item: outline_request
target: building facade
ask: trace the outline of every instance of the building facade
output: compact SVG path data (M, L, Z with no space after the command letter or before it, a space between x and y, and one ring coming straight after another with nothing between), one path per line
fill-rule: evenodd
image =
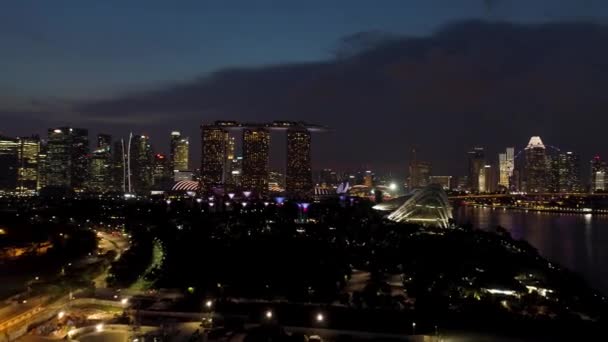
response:
M0 191L15 191L17 187L18 163L18 143L17 139L8 137L0 136Z
M270 132L263 128L252 128L243 130L243 164L242 187L247 190L254 191L262 194L267 192L268 188L269 164Z
M514 160L515 156L513 147L508 147L504 152L499 154L499 176L498 185L505 189L511 189L514 166L515 165Z
M606 162L601 159L600 156L595 156L591 161L590 190L592 193L597 192L605 192L607 189L607 184L608 176L607 178L608 168Z
M220 126L214 125L202 125L201 128L202 148L201 161L201 176L202 188L207 190L212 186L216 184L223 183L224 179L224 169L226 161L226 155L228 136L228 132Z
M46 182L48 187L65 187L80 190L84 189L86 181L88 180L88 158L89 146L88 131L84 129L65 127L53 128L48 130L47 156L47 164L46 166L47 178Z
M312 196L313 190L312 174L311 155L311 134L307 129L294 127L287 130L287 154L286 177L286 190L289 195L295 197L308 197Z
M189 170L189 138L182 136L179 131L171 131L170 150L170 168L173 172L176 171L184 171Z
M468 165L468 172L467 176L468 182L468 187L470 191L475 192L479 191L480 187L479 180L480 174L486 164L485 159L485 151L483 147L475 147L467 153Z
M549 160L546 152L546 148L540 137L535 136L530 139L529 143L525 149L525 164L524 168L525 178L525 191L531 193L538 193L547 192L549 189Z

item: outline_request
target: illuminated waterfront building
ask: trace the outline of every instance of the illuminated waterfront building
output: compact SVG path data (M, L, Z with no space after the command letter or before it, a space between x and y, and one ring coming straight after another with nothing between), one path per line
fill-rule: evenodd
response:
M498 185L506 189L511 189L511 180L513 175L514 167L514 147L508 147L504 153L499 153L499 178Z
M292 127L287 130L287 154L286 177L286 190L289 195L295 197L311 197L313 193L312 171L311 160L311 134L307 129L298 127Z
M410 152L410 160L408 168L409 170L409 175L407 183L410 190L417 188L425 187L430 184L430 178L432 171L432 166L430 162L420 161L417 157L417 152L416 148L412 148Z
M46 168L47 176L47 186L52 187L65 187L77 190L82 190L88 178L88 152L89 148L88 131L84 129L65 127L53 128L48 130L47 156L47 164Z
M591 161L590 191L593 192L603 192L607 190L607 184L608 176L607 178L608 168L606 162L601 159L600 156L595 156Z
M213 185L222 183L224 180L224 169L226 161L226 154L228 137L228 133L222 126L216 125L202 125L201 128L202 146L201 165L201 178L203 189L207 190Z
M170 150L170 168L172 172L178 171L182 171L189 170L189 138L182 136L179 131L171 131Z
M583 190L581 185L580 176L580 161L578 155L572 152L567 152L563 153L559 153L551 159L551 184L550 189L552 192L571 193L581 192Z
M243 164L242 187L247 190L251 190L260 193L265 193L268 188L269 159L270 137L268 130L261 128L252 128L243 130Z
M549 184L549 161L547 157L546 148L540 137L534 136L530 139L529 143L525 149L525 163L524 167L525 179L525 191L532 193L548 192Z
M491 165L484 165L484 167L480 170L478 178L478 187L479 185L478 192L481 193L490 193L496 191L496 182L494 174L494 170Z
M468 173L467 177L468 181L468 187L470 191L475 192L479 191L480 187L479 181L480 177L480 173L486 164L485 159L485 151L483 147L475 147L467 153L468 159Z

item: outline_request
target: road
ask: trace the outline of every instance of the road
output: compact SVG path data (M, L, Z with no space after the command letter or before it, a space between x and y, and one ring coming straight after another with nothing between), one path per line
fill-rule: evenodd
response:
M15 328L27 322L37 315L47 310L55 310L58 305L62 305L67 300L67 296L51 303L45 303L48 299L47 295L42 295L34 297L30 297L23 293L23 298L27 298L26 302L20 302L12 301L0 308L0 331ZM121 234L117 235L103 232L96 233L100 238L98 249L102 254L112 250L116 252L116 261L120 256L129 246L129 238ZM95 285L101 287L105 287L108 269L100 275L94 279ZM80 261L88 264L88 257L86 261Z
M124 251L126 251L130 246L128 237L122 234L114 234L98 231L97 235L100 239L98 246L98 251L103 254L109 251L113 251L116 252L116 256L114 260L115 261L119 259ZM94 279L95 287L98 288L107 288L106 280L110 268L108 268L98 276Z

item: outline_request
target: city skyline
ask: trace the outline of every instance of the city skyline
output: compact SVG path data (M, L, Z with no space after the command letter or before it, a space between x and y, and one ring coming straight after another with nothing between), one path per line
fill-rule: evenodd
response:
M408 149L416 145L439 173L462 174L467 168L459 162L461 149L483 145L491 155L515 143L519 151L530 136L539 135L563 149L580 151L582 160L608 154L608 141L592 139L607 125L602 92L608 52L603 43L607 28L600 18L608 13L608 5L600 1L570 2L534 1L471 1L454 7L445 1L388 2L381 8L358 2L341 9L348 22L324 21L324 34L310 31L306 23L333 16L339 6L327 5L310 10L309 5L260 4L260 9L188 4L163 15L164 5L156 5L136 18L150 32L147 36L119 18L115 24L128 37L139 39L132 49L110 38L113 34L97 27L75 30L84 17L96 23L99 15L76 4L46 21L35 19L41 14L25 1L7 8L0 35L5 38L8 64L0 66L1 73L9 76L1 83L0 116L3 120L2 134L12 136L43 135L47 127L72 126L124 137L131 132L151 136L160 153L170 155L163 138L173 129L193 138L200 123L229 118L245 121L284 119L321 122L337 130L313 140L314 168L363 168L367 165L394 172L406 169ZM211 15L229 19L246 17L249 22L270 18L263 27L253 26L249 41L221 40L227 28L217 23L194 19ZM97 54L104 57L67 65L61 54L84 45L83 55ZM157 15L185 25L184 30L174 29L161 32L153 24ZM158 34L166 63L158 63L148 40ZM264 38L277 37L278 32L295 32L300 39L279 44ZM284 31L278 18L284 15L299 18ZM99 46L91 47L85 39L87 33L98 38ZM128 14L138 9L136 5L115 7ZM14 20L18 17L31 24L26 31ZM192 165L200 165L200 155L191 155ZM112 10L105 5L99 5L100 15ZM370 14L366 21L356 23L362 13ZM382 134L382 149L375 141L376 134ZM192 139L193 150L199 150L200 140ZM188 63L172 63L182 54ZM270 151L271 155L284 156L284 151ZM204 34L201 40L192 39L195 34ZM41 56L33 61L23 56ZM40 4L42 10L57 11ZM425 14L424 23L415 19ZM461 144L447 144L443 141L457 141ZM33 44L37 39L48 43ZM219 32L215 38L208 31ZM216 24L223 29L211 30Z

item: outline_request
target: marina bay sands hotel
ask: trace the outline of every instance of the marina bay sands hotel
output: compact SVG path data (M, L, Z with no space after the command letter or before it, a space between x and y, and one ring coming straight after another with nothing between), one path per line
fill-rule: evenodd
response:
M215 121L214 123L201 125L202 148L201 171L202 189L208 191L217 186L221 186L225 188L239 188L245 191L251 191L256 194L263 195L268 192L269 167L270 131L286 131L287 137L285 180L285 189L287 194L292 197L308 197L312 194L313 188L311 160L311 131L325 131L324 127L301 122L281 121L275 121L271 123L241 123L234 121ZM242 159L235 158L235 140L229 132L242 131Z

